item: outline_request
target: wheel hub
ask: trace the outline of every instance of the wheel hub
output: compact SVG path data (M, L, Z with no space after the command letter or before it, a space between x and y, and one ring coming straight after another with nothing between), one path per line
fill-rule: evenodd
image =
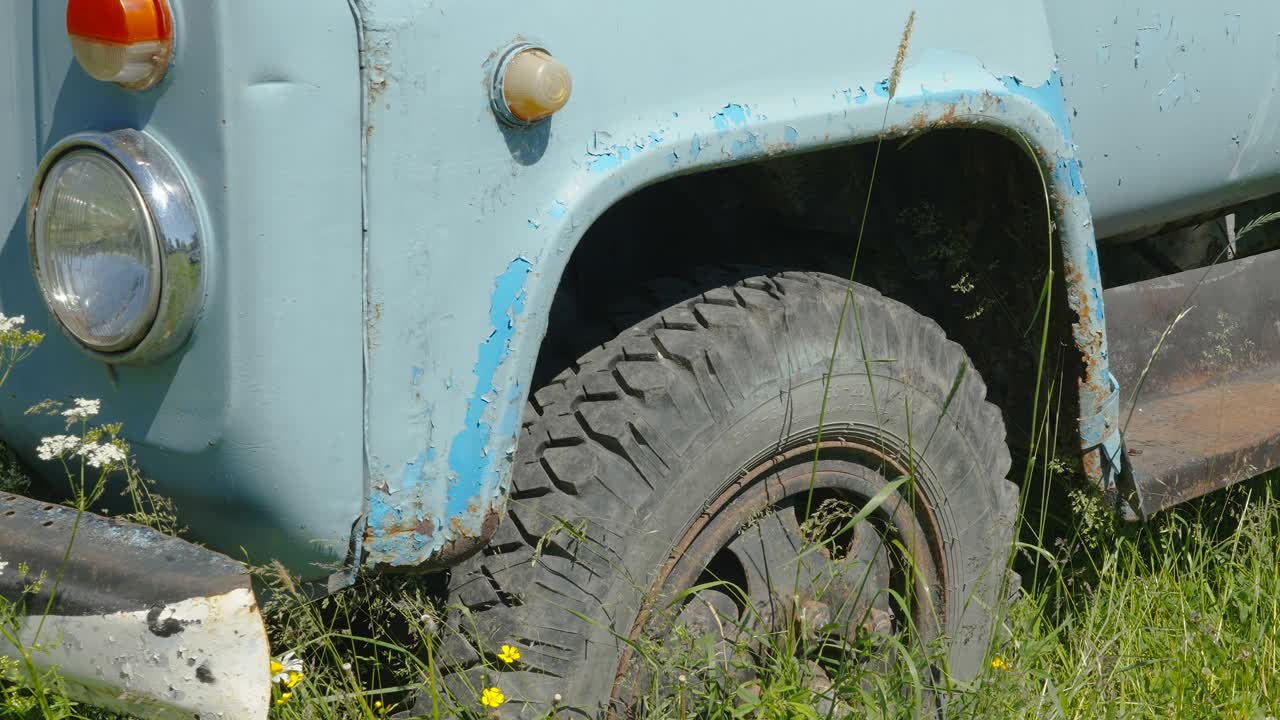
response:
M659 637L681 625L693 637L713 635L718 655L726 658L746 647L761 652L759 639L769 634L790 633L798 652L811 653L815 644L849 653L859 639L911 631L929 638L935 634L934 619L943 615L941 550L927 506L916 497L908 472L893 458L867 444L843 440L823 440L820 454L812 441L765 460L723 488L687 530L673 549L631 636ZM626 652L619 667L619 679L629 677L630 651ZM906 477L893 491L885 491L891 481ZM631 694L618 687L615 702Z

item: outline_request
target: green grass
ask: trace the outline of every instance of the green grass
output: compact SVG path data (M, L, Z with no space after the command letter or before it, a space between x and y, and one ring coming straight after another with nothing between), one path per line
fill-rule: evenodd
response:
M1280 699L1280 505L1273 492L1280 474L1272 474L1163 514L1147 526L1117 527L1086 494L1076 494L1075 509L1088 517L1046 547L1023 548L1024 590L1010 605L988 665L980 677L943 691L952 718L1264 718L1277 715ZM447 639L439 624L440 602L429 579L371 578L331 597L306 599L306 591L277 572L266 571L277 591L267 609L277 649L295 648L304 661L307 675L290 700L272 712L278 718L380 717L383 709L400 710L411 691L431 688L433 646ZM679 635L658 649L654 659L686 674L686 682L651 708L650 717L771 718L828 717L830 692L813 692L813 670L800 661L776 659L756 668L756 680L743 681L699 664ZM927 651L898 653L872 684L851 674L846 680L860 685L829 716L912 718L916 711L912 689L930 687L920 676L930 660ZM9 681L0 693L2 717L42 718L28 691ZM477 698L463 697L458 703L479 715ZM0 473L16 473L10 462ZM50 705L70 708L62 698Z

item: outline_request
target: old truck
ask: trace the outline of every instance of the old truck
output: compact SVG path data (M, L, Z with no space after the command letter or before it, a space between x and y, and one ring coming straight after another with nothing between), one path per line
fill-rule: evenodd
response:
M1054 394L1084 473L1124 514L1140 518L1280 464L1280 259L1260 231L1234 239L1280 189L1280 3L1123 0L738 4L493 3L409 0L14 0L0 25L0 204L7 230L0 245L0 313L23 316L49 337L0 397L0 432L38 472L49 469L30 450L58 424L23 410L45 398L101 398L104 418L123 422L141 467L178 506L196 546L95 517L66 571L77 583L45 620L66 639L51 659L84 695L159 717L264 717L269 695L266 644L251 588L235 560L279 560L301 576L341 588L358 572L447 572L451 599L476 617L441 661L447 687L498 636L524 642L526 661L507 676L508 713L537 713L553 696L591 716L629 702L627 638L650 631L652 603L712 577L733 578L756 609L786 604L768 569L800 566L798 597L823 573L871 579L837 588L838 623L874 615L889 632L909 621L882 590L928 597L958 673L979 663L1019 512L1012 463L1032 436L1037 365L1068 379ZM0 554L56 571L66 528L56 507L7 496ZM814 497L859 505L887 497L835 553L797 555ZM707 608L742 613L741 598L706 590L676 620L695 624ZM576 543L553 535L566 522L581 531ZM903 588L904 561L920 570Z

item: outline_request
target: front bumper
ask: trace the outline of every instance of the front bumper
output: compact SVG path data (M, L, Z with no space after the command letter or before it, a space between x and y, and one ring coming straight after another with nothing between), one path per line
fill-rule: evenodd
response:
M266 718L270 697L270 648L246 567L227 557L148 528L86 512L77 520L77 510L0 492L0 561L0 596L15 613L0 644L0 653L23 663L24 653L39 670L56 667L69 696L145 718L248 719Z

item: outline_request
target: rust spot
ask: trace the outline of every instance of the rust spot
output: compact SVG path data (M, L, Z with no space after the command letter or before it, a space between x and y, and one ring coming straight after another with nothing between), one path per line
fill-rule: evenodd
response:
M495 508L491 508L485 515L480 527L479 535L458 534L453 541L447 544L429 560L424 569L436 569L453 565L469 557L484 547L495 534L501 519L501 512Z
M425 517L415 526L414 530L416 533L428 536L434 535L435 531L434 525L429 518Z

